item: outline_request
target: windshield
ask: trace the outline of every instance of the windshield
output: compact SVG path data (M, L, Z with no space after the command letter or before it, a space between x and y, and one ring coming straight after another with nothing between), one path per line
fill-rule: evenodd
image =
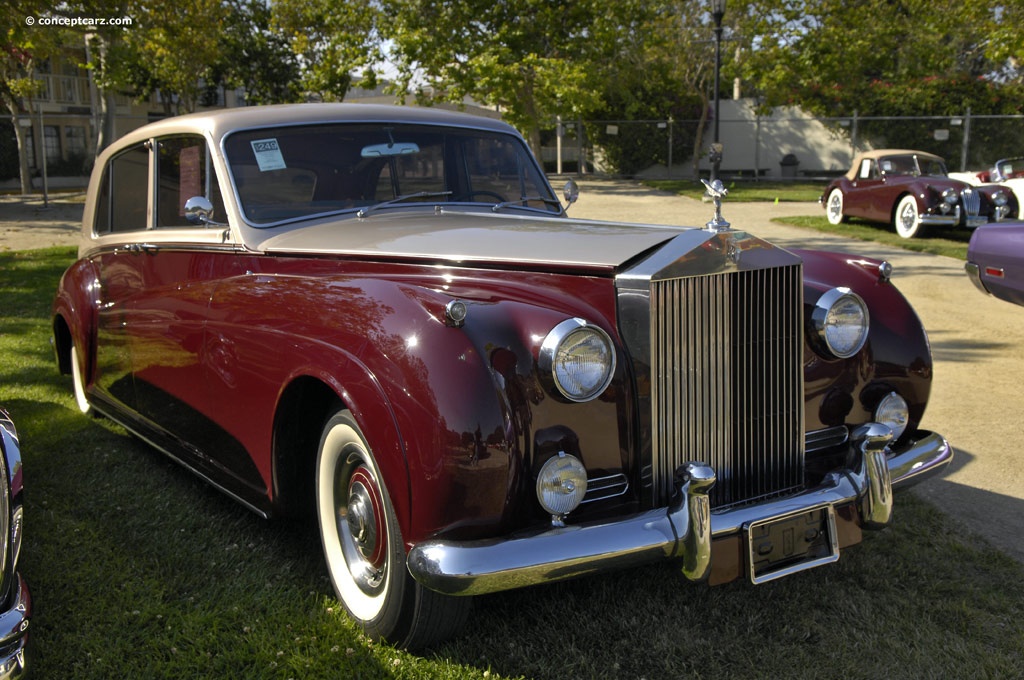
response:
M901 156L889 156L880 160L880 166L883 173L893 175L928 176L945 176L947 172L944 163L939 159L928 157L922 157L914 155L905 155Z
M372 206L377 210L406 207L417 202L490 206L500 204L558 214L562 209L525 145L515 136L480 130L418 125L346 124L341 123L241 131L230 135L224 145L232 179L246 222L263 227L301 218L346 211L355 213Z

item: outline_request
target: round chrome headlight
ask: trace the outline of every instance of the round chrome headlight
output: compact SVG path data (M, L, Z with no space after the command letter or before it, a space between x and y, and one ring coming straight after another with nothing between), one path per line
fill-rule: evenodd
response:
M855 293L844 287L830 289L819 298L812 313L812 322L821 344L836 358L848 358L859 352L867 340L869 328L869 315L866 303Z
M995 205L1001 207L1007 205L1008 199L1004 191L998 190L992 194L992 200Z
M885 396L875 409L874 416L875 421L888 426L892 431L894 440L899 438L906 430L909 420L909 409L905 400L894 391Z
M587 477L585 468L580 460L573 456L561 452L544 463L538 475L536 489L538 500L545 511L555 516L562 517L577 508L582 501L587 489Z
M942 200L946 203L950 205L955 205L959 202L959 197L957 191L951 188L946 188L942 193Z
M611 382L615 366L615 353L611 338L600 328L590 325L582 319L574 318L561 322L548 333L542 344L539 355L539 367L543 376L549 376L560 393L572 401L581 402L590 400L601 394Z

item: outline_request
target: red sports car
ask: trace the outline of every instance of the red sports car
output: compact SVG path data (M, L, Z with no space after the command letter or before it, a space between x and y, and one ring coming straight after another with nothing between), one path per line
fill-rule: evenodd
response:
M820 200L830 223L838 225L850 217L858 217L869 221L892 224L899 235L905 238L918 237L927 226L960 226L970 228L1015 217L1018 213L1018 200L1011 189L995 185L975 185L948 177L943 158L925 152L908 150L882 149L859 154L847 174L830 182Z

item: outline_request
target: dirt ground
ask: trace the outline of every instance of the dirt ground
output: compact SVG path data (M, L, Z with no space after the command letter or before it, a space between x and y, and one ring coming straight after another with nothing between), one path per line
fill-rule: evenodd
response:
M1024 383L1024 308L986 297L971 285L959 260L907 251L776 224L772 218L822 213L816 203L732 203L726 198L722 216L734 226L786 247L819 248L884 259L894 264L893 280L915 308L929 334L935 359L935 376L931 401L922 426L945 435L957 452L946 475L926 481L913 490L1015 558L1024 561L1024 473L1018 448L1024 443L1024 420L1020 415L1020 391ZM587 179L581 182L581 198L569 211L573 217L645 223L702 226L713 216L713 206L691 199L668 195L629 181ZM84 196L80 194L58 194L44 207L42 200L0 195L0 251L76 244ZM896 521L900 518L897 498Z

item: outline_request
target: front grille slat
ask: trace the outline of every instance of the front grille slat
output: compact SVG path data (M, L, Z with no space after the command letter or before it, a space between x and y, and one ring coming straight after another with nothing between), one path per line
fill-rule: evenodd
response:
M981 207L981 196L979 192L967 186L962 192L961 196L966 216L974 217L979 215Z
M652 462L655 494L664 501L671 497L674 470L688 460L706 461L716 469L719 480L711 492L712 507L724 507L788 492L803 486L803 400L801 319L802 315L802 273L799 265L651 281Z

